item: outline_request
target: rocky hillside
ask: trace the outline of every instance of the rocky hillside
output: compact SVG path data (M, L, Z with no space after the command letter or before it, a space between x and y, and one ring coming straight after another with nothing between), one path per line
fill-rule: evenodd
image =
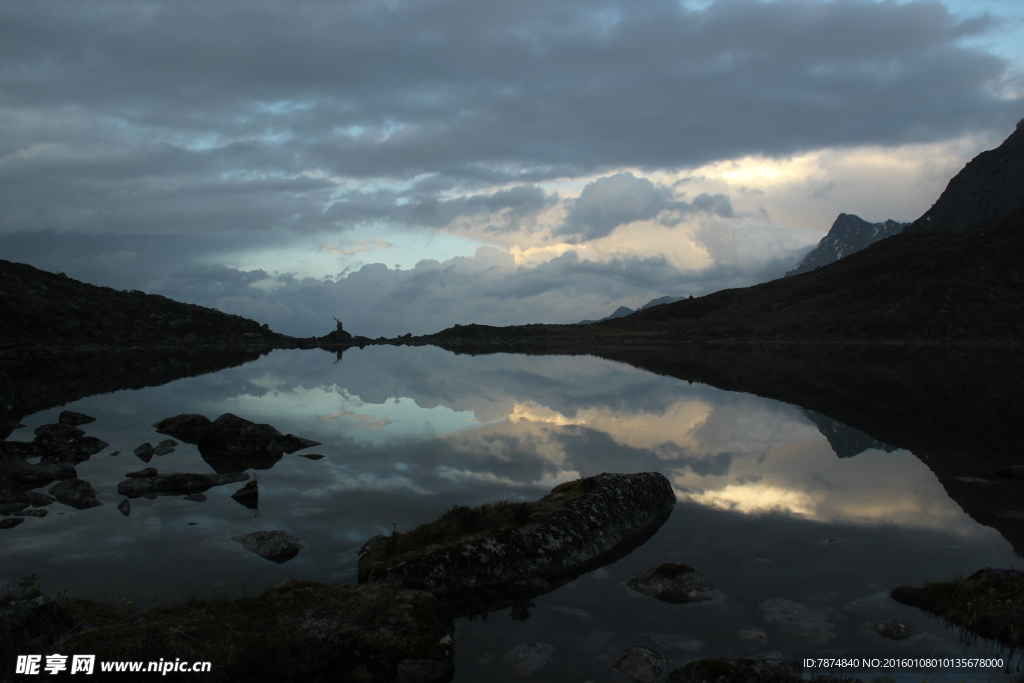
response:
M87 284L60 274L54 274L23 264L0 260L0 351L13 352L29 347L93 347L147 345L191 346L197 344L221 344L234 343L274 345L284 343L289 339L252 320L199 306L177 302L162 296L135 291L126 292Z
M901 232L907 224L889 220L879 223L870 223L855 215L842 213L837 218L826 235L813 250L808 253L793 270L786 272L785 277L811 271L819 267L833 263L843 257L855 253L880 240Z
M1024 118L1017 125L1015 131L998 148L981 153L971 161L951 180L937 201L928 211L905 229L910 232L934 230L949 231L970 229L996 219L1024 205Z

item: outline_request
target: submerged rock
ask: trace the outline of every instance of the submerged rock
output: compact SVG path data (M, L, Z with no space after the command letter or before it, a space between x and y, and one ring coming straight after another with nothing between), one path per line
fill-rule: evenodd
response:
M9 529L19 525L24 522L24 517L5 517L2 519L0 519L0 529Z
M880 620L868 622L868 628L879 635L891 640L903 640L917 634L917 630L895 619Z
M301 540L285 531L279 530L271 531L257 531L231 537L233 541L239 542L245 549L264 558L280 564L292 559L305 545Z
M711 584L692 567L677 563L666 563L650 569L631 579L626 583L629 587L643 594L651 596L665 602L676 604L705 601L717 597L717 592Z
M473 591L515 591L522 581L539 580L546 585L555 580L589 571L633 547L629 543L648 536L666 520L676 501L669 481L659 473L617 474L606 473L559 485L540 501L473 508L454 508L439 520L408 532L375 537L360 550L359 582L397 581L444 595L463 595Z
M784 598L774 598L759 605L759 609L767 622L776 626L813 644L821 644L827 642L835 637L835 627L824 610L808 606L801 603Z
M160 494L181 495L206 491L212 487L247 480L251 476L247 473L219 474L200 473L171 473L124 480L118 483L118 494L132 497L136 497L151 494Z
M129 516L130 512L130 500L126 497L118 506L118 510L125 516Z
M610 663L612 667L619 671L638 683L654 683L668 664L668 659L656 651L640 647L631 647L613 658Z
M63 481L50 488L49 493L53 494L58 502L79 509L85 509L102 505L102 502L96 499L96 493L91 484L87 481L75 478Z
M502 656L502 662L506 663L513 672L522 677L529 677L543 669L549 662L555 649L553 645L533 642L525 642L511 649Z

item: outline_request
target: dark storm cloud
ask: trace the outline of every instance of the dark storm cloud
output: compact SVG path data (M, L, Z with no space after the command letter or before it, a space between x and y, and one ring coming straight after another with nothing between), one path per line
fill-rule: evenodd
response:
M619 167L675 167L754 153L780 155L827 146L934 140L982 129L1007 128L1019 113L1019 100L998 100L989 86L1008 75L1006 62L959 41L987 33L996 22L987 18L958 20L940 3L904 3L720 0L701 10L687 10L673 0L518 0L496 3L478 0L234 2L42 1L0 4L0 177L2 229L130 230L130 226L196 232L224 227L323 229L334 177L376 179L436 175L469 189L493 182L527 184L555 177L588 175ZM420 202L425 224L446 219L444 211L431 216L428 196Z

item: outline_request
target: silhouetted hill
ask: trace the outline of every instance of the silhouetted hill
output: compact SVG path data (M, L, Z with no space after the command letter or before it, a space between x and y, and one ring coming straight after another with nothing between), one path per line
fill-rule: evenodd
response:
M855 253L880 240L901 232L907 224L889 220L879 223L870 223L855 215L841 213L834 222L826 236L800 262L793 270L786 272L785 277L811 271L819 267L833 263L843 257Z
M983 152L970 161L949 183L934 205L904 230L911 232L934 230L941 231L963 230L975 227L996 219L1024 205L1024 118L1017 125L1015 131L996 149Z
M92 285L23 264L0 260L0 351L8 354L34 350L45 347L82 349L92 347L130 346L175 346L187 348L200 344L267 346L286 344L291 338L271 331L267 326L246 318L137 291L126 292Z

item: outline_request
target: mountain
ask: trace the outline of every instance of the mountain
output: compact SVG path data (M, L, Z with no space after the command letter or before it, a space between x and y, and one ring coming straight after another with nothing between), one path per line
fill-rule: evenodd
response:
M996 219L1024 205L1024 118L1016 126L1015 131L996 149L983 152L970 161L949 183L939 198L928 211L906 228L906 232L937 231L953 231L970 229Z
M902 223L890 220L879 223L870 223L853 214L840 213L826 235L813 250L808 253L793 270L786 272L786 277L814 270L814 269L834 262L850 254L860 251L875 242L901 232L910 223Z
M1007 182L1024 170L1024 120L998 149L980 154L959 173L928 212L905 230L816 270L749 287L723 290L706 296L674 302L584 327L545 325L496 328L476 325L453 328L422 338L422 342L450 345L509 344L553 347L558 345L669 343L710 341L922 342L1017 343L1024 341L1024 232L1024 185ZM979 226L972 222L1010 205L1019 207Z
M80 282L63 274L55 274L27 265L0 259L0 356L42 351L46 347L57 349L118 346L123 347L153 346L189 348L199 345L271 346L292 344L292 338L274 332L255 321L197 305L187 304L135 290L127 292Z
M675 297L666 295L652 300L640 307L638 310L644 310L656 306L664 304L672 303L688 298L685 296L679 296Z
M582 320L575 324L580 325L587 325L612 319L624 317L635 312L634 310L624 306L620 306L610 315L598 320ZM686 298L685 296L675 297L667 295L651 300L636 310L644 310L661 304L670 303Z

